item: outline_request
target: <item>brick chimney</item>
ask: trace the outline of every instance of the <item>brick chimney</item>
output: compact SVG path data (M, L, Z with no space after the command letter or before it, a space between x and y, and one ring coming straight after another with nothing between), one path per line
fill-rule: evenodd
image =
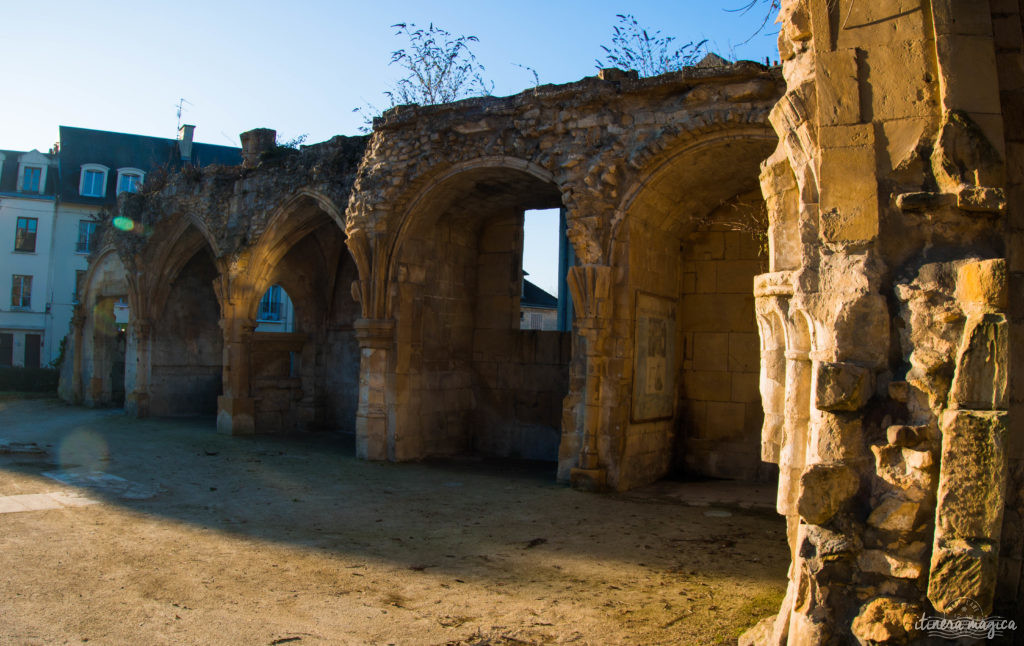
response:
M195 126L186 124L179 127L177 144L180 154L181 161L191 161L192 157L192 146Z
M252 168L259 164L261 154L266 151L273 149L276 145L276 130L265 128L257 128L240 134L242 149L243 167Z

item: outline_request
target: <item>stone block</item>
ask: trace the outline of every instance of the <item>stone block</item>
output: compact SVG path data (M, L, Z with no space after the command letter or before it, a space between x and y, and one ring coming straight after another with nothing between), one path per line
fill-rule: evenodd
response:
M725 247L725 241L723 232L707 231L692 235L686 242L683 247L683 252L686 257L698 260L719 260L724 257Z
M919 443L926 435L927 427L919 426L896 425L890 426L886 429L886 436L889 444L904 447L912 447Z
M997 577L997 556L995 548L990 544L956 540L940 543L933 549L927 594L933 606L940 612L951 612L960 609L959 605L967 598L980 605L984 613L991 613Z
M1008 285L1009 279L1007 261L1003 258L991 259L965 263L958 268L956 281L956 299L966 306L974 306L991 310L1006 310L1009 305L1009 294Z
M920 504L913 501L904 500L898 497L891 496L883 499L882 503L872 511L867 520L868 525L887 531L906 532L912 532L916 526Z
M899 491L903 497L916 502L922 502L931 495L935 482L932 453L928 451L918 451L893 444L875 445L870 448L875 456L876 473L880 478Z
M873 392L873 375L867 368L851 363L836 363L822 362L817 364L816 385L814 396L814 404L817 409L828 411L855 411L861 409L870 398Z
M803 540L800 547L800 556L807 558L823 558L836 557L859 552L863 547L861 539L855 534L846 533L833 531L820 525L804 525L801 529Z
M970 113L999 115L1001 110L995 52L990 35L951 35L936 40L936 49L939 57L943 107L947 110L959 110Z
M817 57L815 82L819 124L825 126L857 124L861 122L860 103L860 93L855 49L844 49L837 51L819 53Z
M693 336L693 365L695 370L702 371L725 371L729 369L730 347L730 335L726 333L696 332Z
M732 384L731 391L731 400L736 402L756 404L759 409L760 399L759 377L757 373L752 373L732 372L731 377Z
M696 280L696 292L706 294L715 293L717 290L717 273L718 269L723 263L716 261L698 261L694 263L697 270L695 274Z
M820 216L819 231L822 238L830 242L868 241L876 237L879 229L878 195L873 130L866 126L839 126L822 128L822 149L820 167ZM835 148L825 148L825 141L835 142ZM850 182L849 177L857 177L858 181ZM849 145L862 140L862 145Z
M697 294L685 296L679 314L679 322L684 330L715 332L728 331L733 327L729 322L736 321L750 322L742 327L734 328L738 331L745 331L754 325L754 296L744 297L736 295Z
M988 410L1004 410L1008 408L1007 387L1009 360L1009 333L1006 318L1003 314L986 314L980 317L972 317L968 319L958 353L956 367L949 395L950 405L954 407Z
M927 117L906 117L882 123L882 135L890 166L894 168L905 167L914 162L918 156L918 150L924 137L930 133L931 119ZM928 202L945 201L949 198L943 195L937 196L933 193L916 193L916 200L913 193L897 195L897 206L904 210L924 210L933 205Z
M1007 207L1006 195L1004 190L1000 188L980 187L964 187L956 194L956 205L960 210L976 213L997 215L1003 213Z
M865 550L858 559L859 566L863 570L897 578L916 579L924 572L924 563L918 560L910 559L881 550Z
M918 632L914 624L923 614L920 606L908 603L896 597L877 597L861 606L859 613L852 623L851 631L860 644L890 644L905 643L917 637Z
M756 333L731 332L728 338L728 370L733 371L753 372L759 370L760 352L759 339Z
M684 294L689 294L697 291L697 274L694 272L684 272L680 279L681 283L680 291Z
M712 372L694 371L683 376L683 396L689 399L698 399L702 401L732 401L732 376L725 372Z
M857 416L819 412L815 421L812 426L811 437L812 444L810 448L811 454L817 460L825 463L849 461L859 459L865 454L864 441L861 417Z
M690 429L686 434L693 437L706 437L707 416L706 411L706 401L700 401L686 400L683 412L683 419L684 425Z
M928 117L933 113L934 85L925 78L930 64L928 58L931 54L931 45L924 39L874 45L865 53L866 76L863 87L870 102L870 114L863 115L865 119L880 122L917 117ZM892 160L896 163L901 160Z
M706 403L707 419L707 429L708 437L722 439L739 436L743 434L745 423L745 405L740 403L710 401Z
M817 464L810 467L801 474L797 505L799 514L808 524L820 525L829 521L849 499L855 495L860 485L860 479L852 469L844 465L833 465Z
M1005 412L949 410L941 416L942 448L936 517L936 538L943 538L999 540L1005 496L1006 466L1004 444L1008 418Z

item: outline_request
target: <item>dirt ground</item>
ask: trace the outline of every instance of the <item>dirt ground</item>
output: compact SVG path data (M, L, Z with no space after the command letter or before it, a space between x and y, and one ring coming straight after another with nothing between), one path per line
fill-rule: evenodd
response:
M0 401L0 512L0 643L7 644L558 644L732 644L743 630L777 608L784 591L787 559L784 521L770 510L771 490L729 485L665 483L627 494L601 495L576 492L554 482L553 465L481 460L454 460L407 464L356 461L345 441L330 435L236 438L216 434L210 420L133 420L120 412L72 408L54 400Z

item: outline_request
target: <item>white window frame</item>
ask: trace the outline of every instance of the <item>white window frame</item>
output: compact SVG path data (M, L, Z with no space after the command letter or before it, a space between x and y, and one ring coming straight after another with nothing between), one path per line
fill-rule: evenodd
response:
M50 160L44 155L35 149L19 156L18 161L19 161L16 190L19 192L30 192L25 190L24 184L25 168L35 168L40 170L40 179L38 189L30 193L43 194L45 190L47 178L47 170L50 164Z
M43 194L45 188L46 170L46 165L19 163L17 182L17 192L30 192L24 186L25 172L28 169L35 169L40 170L40 178L38 190L31 193Z
M100 164L90 163L81 165L79 189L79 195L83 197L106 198L107 183L109 168ZM102 176L99 195L93 194L88 194L84 193L85 183L85 178L88 172L100 172Z
M96 231L98 221L87 218L79 219L78 228L78 235L76 239L75 253L87 255L92 252L95 246L97 232ZM88 227L89 231L85 242L85 249L81 249L83 224L92 225Z
M31 311L31 303L33 275L12 275L11 302L11 309L15 311ZM19 304L14 305L14 287L15 283L20 283L19 288ZM24 302L25 287L26 278L28 285L28 305L22 305L21 302Z
M136 184L136 191L127 191L130 192L138 192L145 178L145 172L138 168L126 167L117 169L116 195L120 195L122 192L126 192L121 187L122 177L129 175L133 175L138 177Z

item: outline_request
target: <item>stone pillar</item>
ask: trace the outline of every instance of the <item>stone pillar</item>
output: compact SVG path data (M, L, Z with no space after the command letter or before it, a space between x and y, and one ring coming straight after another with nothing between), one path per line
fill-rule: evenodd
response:
M224 335L223 395L218 397L217 427L220 432L236 435L251 434L255 432L255 405L250 390L250 351L252 336L257 323L251 318L225 318L220 322Z
M610 311L611 267L598 265L585 265L570 268L568 278L569 286L578 315L577 326L580 334L585 338L586 376L583 411L584 419L578 465L571 472L570 478L573 487L581 490L598 491L607 488L607 469L602 463L599 448L599 436L604 429L603 416L606 403L602 393L607 370L607 361L610 350Z
M789 349L785 352L786 364L785 397L785 408L783 428L783 439L779 459L780 470L777 503L777 512L788 517L796 515L800 478L806 463L807 438L810 409L810 396L811 366L807 350L793 350Z
M263 153L274 148L276 144L276 131L272 129L262 128L257 128L240 134L240 138L242 145L242 150L243 166L247 168L253 168L259 164L260 158Z
M389 319L358 319L353 325L360 348L361 357L360 362L359 396L356 424L356 454L358 458L370 460L394 459L394 430L388 428L389 400L388 374L389 356L394 347L394 321Z
M135 319L132 323L132 330L135 344L136 364L136 379L134 389L126 397L126 411L140 418L148 417L150 413L150 384L152 323L151 319Z

